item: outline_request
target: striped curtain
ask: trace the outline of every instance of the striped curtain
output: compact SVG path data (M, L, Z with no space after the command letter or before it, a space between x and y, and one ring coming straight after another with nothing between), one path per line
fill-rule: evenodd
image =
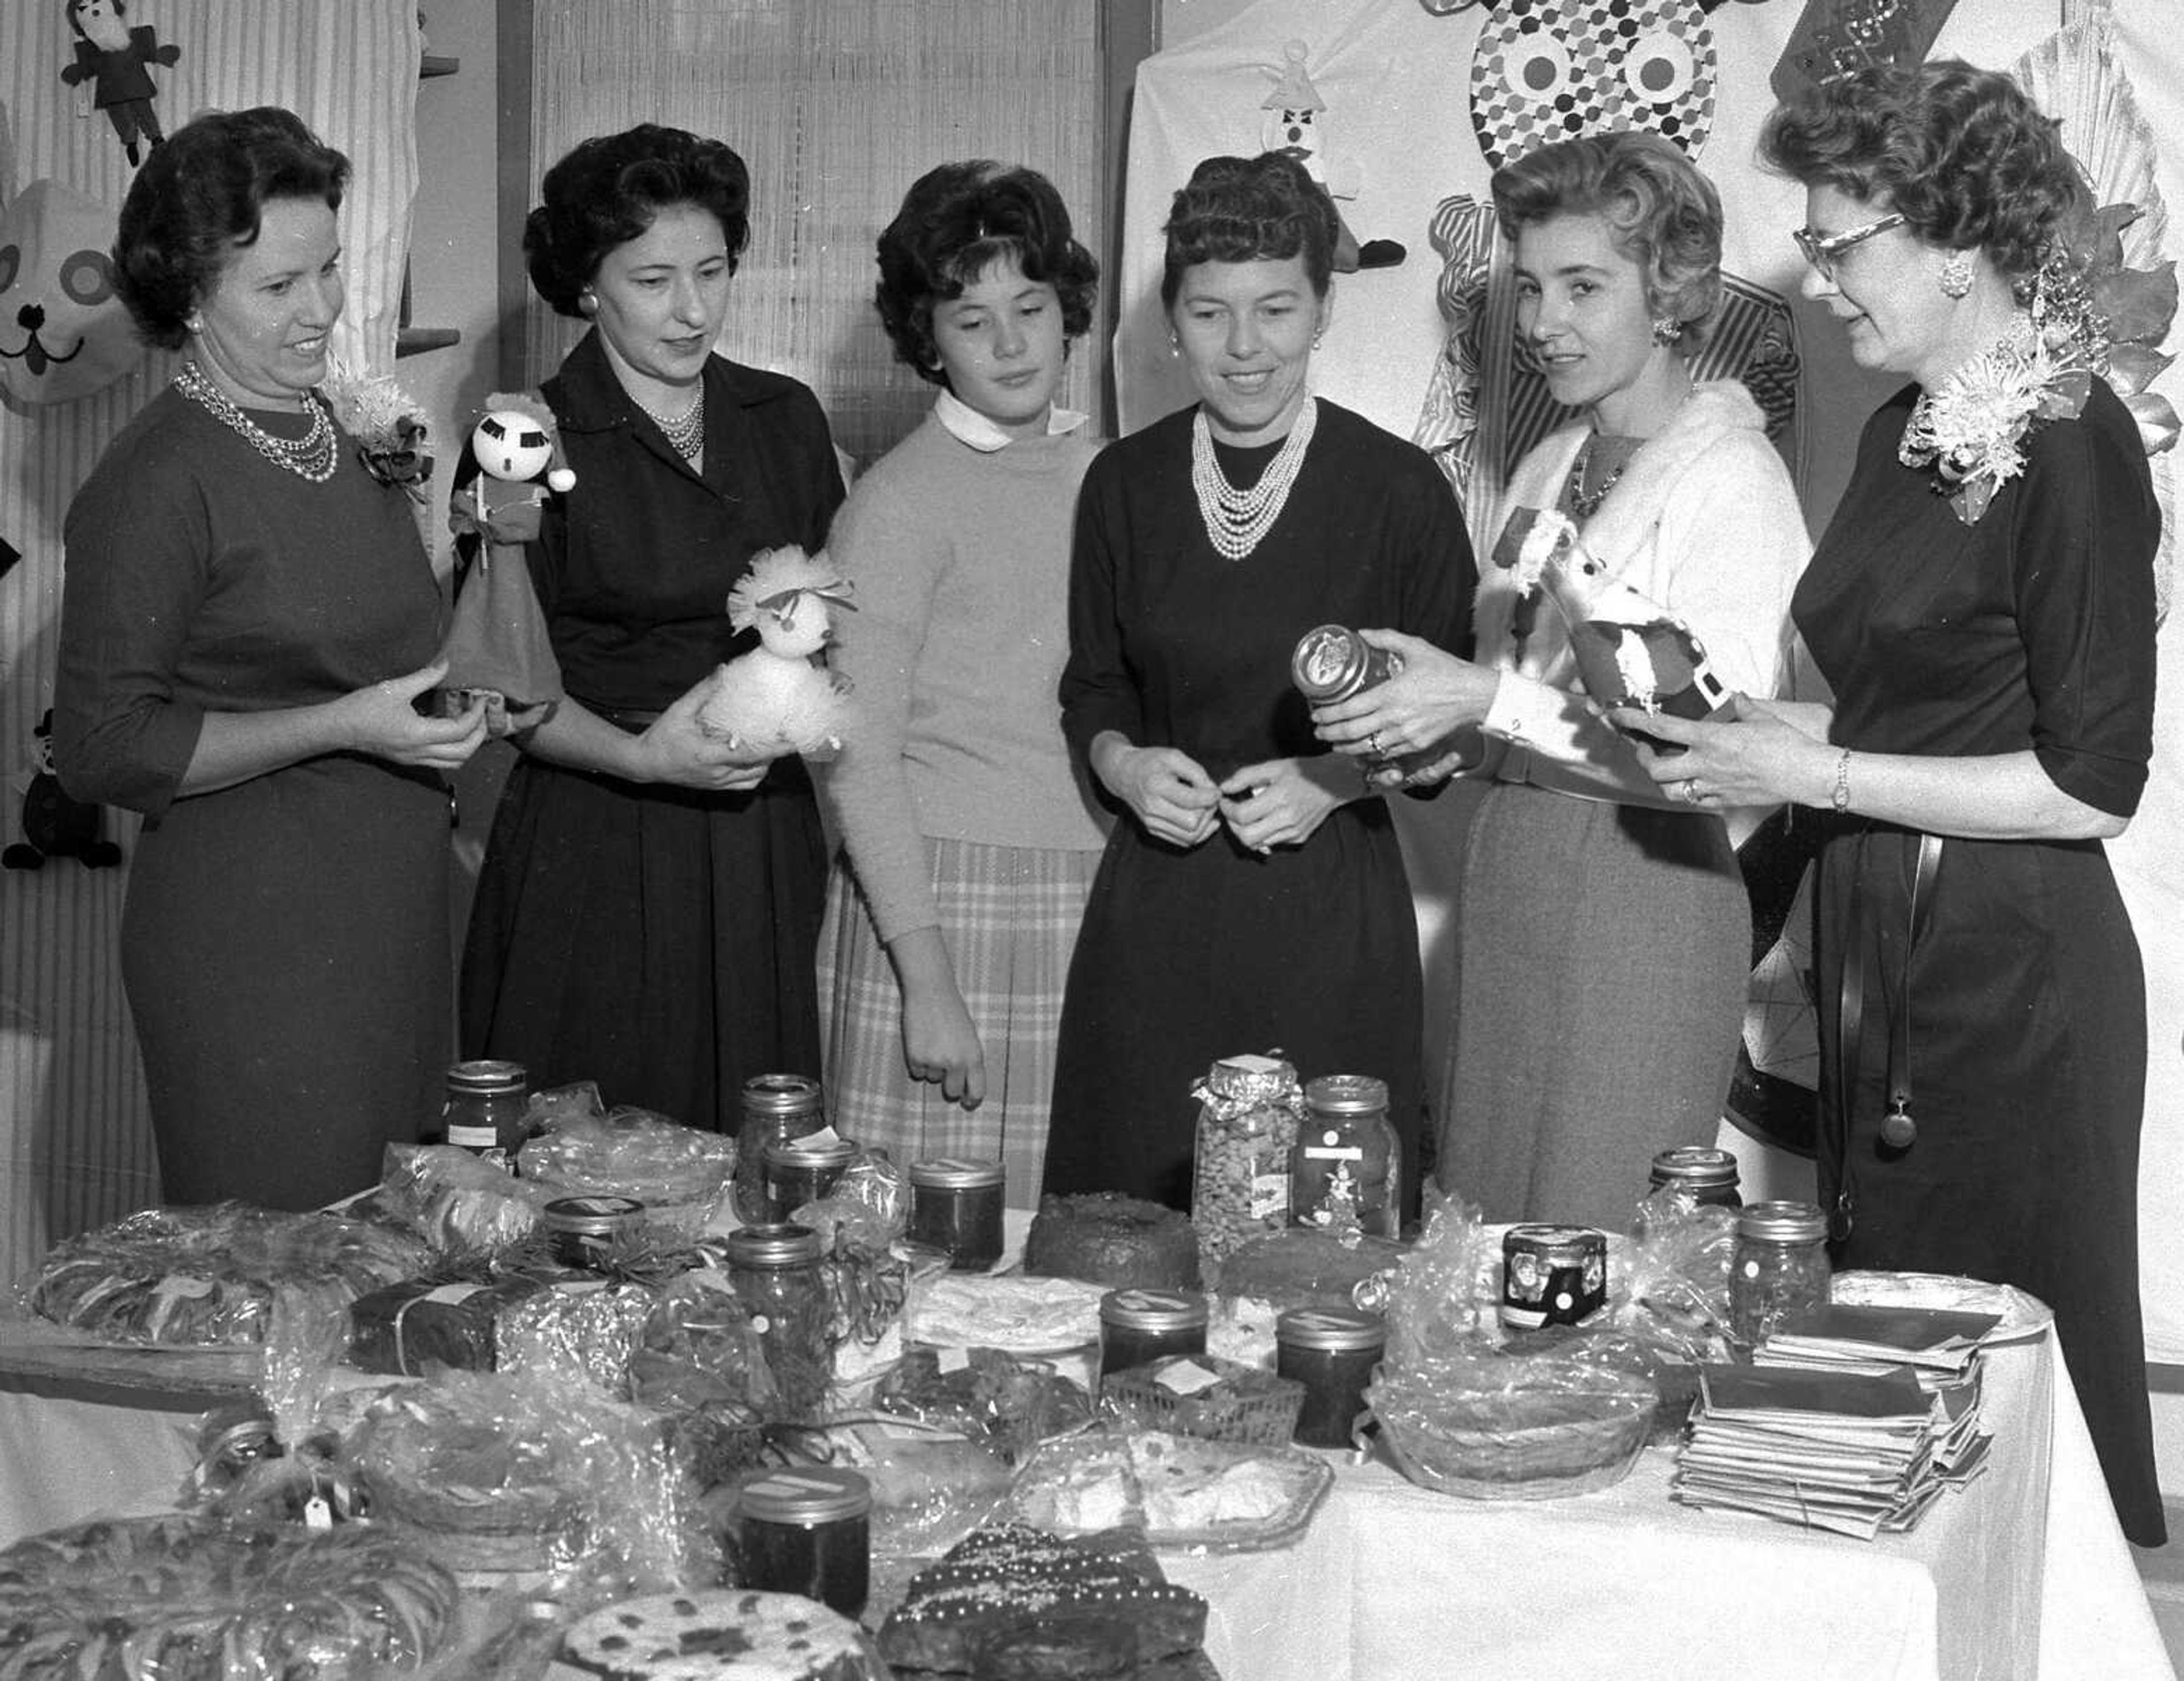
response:
M0 871L0 1284L25 1273L53 1239L157 1200L141 1071L118 973L117 935L127 868L93 872L63 859L36 872ZM413 114L421 42L414 0L133 0L127 19L181 52L177 64L153 70L160 121L170 132L200 110L284 104L351 159L354 177L340 219L349 303L335 348L350 364L376 373L389 370L417 175ZM70 500L109 441L171 372L172 358L154 354L116 385L71 404L20 409L0 404L0 537L22 552L22 562L0 580L0 780L6 829L14 838L35 724L51 700L62 579L61 523ZM0 8L0 198L45 177L119 208L132 172L107 119L58 76L73 58L73 36L58 0L12 0ZM135 821L109 811L107 832L132 852ZM0 323L0 349L16 348L13 321Z
M653 120L726 140L752 172L752 237L733 288L720 349L733 359L794 375L819 392L839 445L865 464L903 437L930 406L932 389L895 363L872 306L875 239L918 174L943 161L984 156L1034 167L1052 179L1071 210L1079 239L1097 253L1105 248L1100 193L1102 93L1096 6L1073 0L744 0L723 5L632 5L626 0L538 0L533 10L532 147L535 176L581 139ZM527 315L526 367L533 381L551 372L582 330L532 299ZM1095 358L1079 348L1061 401L1081 409L1093 406Z

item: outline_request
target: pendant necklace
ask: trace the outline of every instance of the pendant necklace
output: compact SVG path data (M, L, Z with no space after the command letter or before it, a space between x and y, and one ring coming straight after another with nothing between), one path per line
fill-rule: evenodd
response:
M332 476L337 459L337 435L325 406L312 392L304 398L311 416L310 425L300 439L290 440L276 437L258 425L206 374L194 359L184 361L172 381L176 388L246 440L270 462L315 484L324 484Z
M1228 481L1215 454L1210 426L1202 404L1194 417L1192 429L1192 482L1208 539L1223 558L1234 562L1248 556L1279 518L1296 480L1316 426L1317 399L1306 397L1285 440L1256 482L1247 490L1237 491Z

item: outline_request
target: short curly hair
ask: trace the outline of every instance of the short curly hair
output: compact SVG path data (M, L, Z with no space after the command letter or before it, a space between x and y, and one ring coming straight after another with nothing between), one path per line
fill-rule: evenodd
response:
M1314 294L1324 298L1330 282L1340 226L1333 201L1296 159L1284 152L1268 152L1252 158L1217 156L1203 159L1173 198L1164 232L1166 242L1161 294L1164 307L1173 309L1187 270L1207 262L1279 261L1301 255Z
M1702 339L1721 300L1722 208L1718 191L1679 147L1653 132L1632 131L1580 136L1539 147L1495 171L1490 186L1500 228L1513 241L1520 229L1564 214L1597 214L1607 223L1613 248L1638 265L1644 274L1649 311L1682 324L1687 345Z
M1886 203L1919 237L1950 250L1982 248L1998 271L2022 288L2059 246L2069 246L2095 209L2083 170L2060 142L2058 128L2012 78L1954 59L1914 65L1864 67L1772 112L1763 130L1758 149L1766 165L1807 186L1825 186L1861 200Z
M944 163L918 178L876 243L880 275L874 301L897 358L928 381L947 386L947 374L939 365L931 326L935 305L955 299L998 262L1012 261L1027 281L1052 284L1061 305L1065 338L1077 338L1089 331L1099 273L1096 259L1072 235L1071 220L1060 194L1045 175L1028 168L983 159Z
M583 140L550 167L542 181L542 202L526 218L521 244L531 280L540 298L562 316L582 317L579 300L609 252L643 235L663 209L688 204L712 213L722 228L732 274L749 240L749 176L742 158L726 143L670 127L644 123L621 132Z
M188 341L187 319L213 291L235 249L253 244L261 233L263 209L270 200L293 199L320 203L338 211L348 178L349 164L343 153L322 143L293 113L276 106L198 115L153 149L131 184L119 216L113 254L117 290L142 338L160 349L179 349Z

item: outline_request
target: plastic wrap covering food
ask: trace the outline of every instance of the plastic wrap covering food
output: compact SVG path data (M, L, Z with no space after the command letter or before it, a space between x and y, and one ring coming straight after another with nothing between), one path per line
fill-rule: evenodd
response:
M1386 1355L1392 1363L1414 1367L1447 1355L1474 1353L1496 1346L1501 1339L1498 1313L1502 1255L1500 1235L1481 1224L1477 1209L1451 1197L1432 1209L1419 1238L1401 1261L1388 1286L1384 1311L1390 1327Z
M504 1167L456 1146L390 1144L386 1149L377 1200L382 1209L444 1256L494 1252L520 1242L539 1227L543 1204L554 1194L547 1188L515 1177Z
M1256 1367L1213 1356L1185 1355L1163 1357L1105 1378L1100 1388L1099 1411L1128 1428L1166 1431L1210 1439L1277 1446L1290 1441L1305 1396L1304 1384Z
M854 1622L804 1596L732 1589L712 1589L628 1600L602 1607L576 1623L561 1638L558 1656L567 1670L616 1681L887 1681L888 1672L871 1637Z
M871 1545L875 1556L898 1558L932 1556L993 1516L1008 1495L1013 1477L1010 1468L989 1444L946 1430L893 1417L836 1422L809 1439L830 1463L854 1469L865 1477L872 1489Z
M305 1309L343 1313L359 1294L422 1271L432 1257L422 1242L389 1227L334 1214L282 1212L229 1202L196 1207L153 1208L64 1241L51 1250L25 1294L31 1312L86 1333L117 1340L188 1345L257 1344L265 1340L276 1295Z
M535 1098L530 1113L550 1127L523 1144L517 1157L521 1177L551 1188L551 1194L599 1193L627 1196L644 1204L646 1220L693 1238L704 1229L718 1208L735 1163L735 1143L724 1135L696 1130L648 1110L624 1107L603 1114L588 1112L579 1100L543 1107Z
M1377 1311L1393 1270L1407 1252L1405 1246L1391 1239L1356 1232L1342 1237L1297 1227L1256 1238L1232 1252L1220 1265L1215 1287L1221 1297L1262 1300L1281 1307L1361 1307Z
M629 1365L631 1399L661 1412L677 1414L726 1404L763 1414L769 1409L776 1393L759 1333L749 1314L733 1293L725 1273L703 1267L671 1281L649 1307Z
M450 1574L389 1533L355 1525L320 1532L276 1522L231 1524L190 1515L96 1522L27 1539L0 1553L0 1673L23 1678L98 1678L103 1681L354 1681L415 1673L440 1645L458 1615L459 1589Z
M552 1287L548 1280L527 1275L506 1275L489 1279L413 1280L382 1288L359 1299L352 1307L348 1357L353 1364L369 1372L414 1377L437 1365L471 1370L493 1370L499 1361L503 1327L514 1309Z
M1726 1358L1730 1265L1736 1243L1737 1210L1696 1204L1685 1194L1666 1188L1643 1200L1637 1227L1643 1234L1633 1241L1611 1305L1619 1322L1658 1322L1669 1336L1684 1340L1695 1360Z
M343 1444L375 1521L453 1568L469 1571L582 1570L643 1589L716 1579L717 1560L699 1516L695 1492L671 1457L657 1417L550 1374L445 1372L390 1391L375 1402Z
M883 1149L860 1148L826 1196L800 1205L788 1218L818 1231L831 1250L838 1250L845 1241L868 1253L881 1253L907 1228L909 1191L906 1176Z
M508 1306L501 1316L499 1334L499 1369L508 1372L547 1374L571 1383L587 1383L616 1400L627 1397L631 1365L646 1322L658 1298L656 1291L642 1284L578 1278L561 1280Z
M1653 1381L1635 1372L1557 1354L1443 1353L1424 1368L1383 1367L1366 1393L1384 1447L1399 1470L1413 1482L1451 1494L1492 1500L1551 1498L1603 1488L1622 1478L1644 1444L1658 1400Z
M1083 1385L1058 1372L1051 1362L985 1348L972 1348L964 1364L944 1372L939 1350L922 1348L910 1350L876 1389L873 1403L884 1412L958 1431L971 1439L983 1441L1006 1465L1019 1465L1045 1440L1084 1428L1093 1418L1092 1398Z

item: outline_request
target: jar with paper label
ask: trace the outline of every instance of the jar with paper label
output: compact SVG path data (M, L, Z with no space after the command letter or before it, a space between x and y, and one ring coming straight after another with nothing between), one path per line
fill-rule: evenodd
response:
M761 1073L747 1078L740 1092L741 1120L732 1198L737 1218L749 1224L766 1222L771 1217L766 1183L766 1150L770 1144L812 1134L825 1126L822 1089L817 1079L794 1073Z
M516 1152L530 1133L525 1116L528 1092L526 1068L520 1062L499 1060L478 1060L455 1063L447 1070L440 1141L512 1169Z
M1747 1353L1763 1343L1785 1318L1825 1306L1830 1298L1831 1268L1826 1248L1826 1216L1817 1205L1795 1201L1766 1201L1741 1210L1729 1283L1731 1340Z
M1249 1240L1290 1224L1291 1190L1290 1160L1305 1108L1295 1067L1273 1056L1244 1055L1217 1061L1193 1091L1201 1104L1196 1131L1191 1217L1203 1255L1217 1261Z
M1306 1115L1291 1155L1291 1222L1337 1236L1357 1233L1392 1238L1400 1236L1401 1196L1400 1144L1390 1117L1386 1082L1368 1075L1334 1074L1312 1078L1305 1088Z

